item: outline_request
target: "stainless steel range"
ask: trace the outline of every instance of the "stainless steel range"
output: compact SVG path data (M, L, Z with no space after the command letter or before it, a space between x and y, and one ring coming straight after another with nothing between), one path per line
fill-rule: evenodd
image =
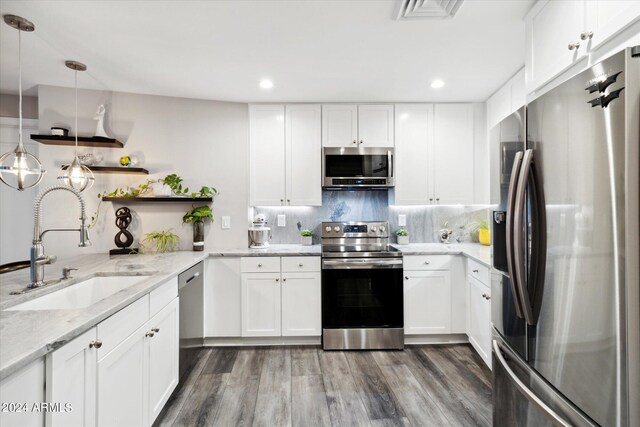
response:
M328 350L400 349L404 347L403 308L403 261L401 252L389 245L389 226L387 222L323 222L322 227L322 303L323 349Z

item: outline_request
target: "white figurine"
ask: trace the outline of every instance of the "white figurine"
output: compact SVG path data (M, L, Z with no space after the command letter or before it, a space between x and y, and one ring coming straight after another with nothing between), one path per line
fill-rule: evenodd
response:
M104 128L104 118L106 111L105 105L101 104L98 109L93 119L98 121L95 134L96 137L111 138L107 134Z

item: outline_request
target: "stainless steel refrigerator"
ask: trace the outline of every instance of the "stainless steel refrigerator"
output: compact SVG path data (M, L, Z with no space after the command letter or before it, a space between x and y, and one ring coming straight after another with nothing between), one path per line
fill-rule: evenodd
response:
M640 426L640 231L639 189L640 137L640 45L615 54L539 97L491 130L492 158L492 195L498 207L493 213L493 257L492 290L494 426Z

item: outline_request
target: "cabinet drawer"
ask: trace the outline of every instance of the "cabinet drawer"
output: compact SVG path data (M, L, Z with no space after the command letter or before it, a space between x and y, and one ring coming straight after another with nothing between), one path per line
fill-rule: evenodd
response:
M490 281L490 271L488 266L471 259L467 259L467 274L472 277L473 277L481 282L489 287Z
M105 356L145 323L149 318L149 295L146 295L139 299L103 321L97 325L97 339L102 342L102 346L97 350L98 361Z
M150 317L155 315L175 298L178 296L178 278L174 277L166 282L162 285L154 290L150 294Z
M320 257L314 256L305 256L301 257L281 257L282 263L282 272L317 272L321 270L321 264Z
M450 263L451 255L411 255L403 257L403 268L408 271L425 270L450 270Z
M252 272L280 272L280 257L241 257L241 273Z

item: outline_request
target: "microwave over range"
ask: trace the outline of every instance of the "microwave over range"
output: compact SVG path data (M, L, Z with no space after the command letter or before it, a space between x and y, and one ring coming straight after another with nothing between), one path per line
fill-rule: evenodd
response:
M322 167L323 171L323 188L328 189L382 189L394 187L394 150L390 148L346 148L328 147L323 149Z

